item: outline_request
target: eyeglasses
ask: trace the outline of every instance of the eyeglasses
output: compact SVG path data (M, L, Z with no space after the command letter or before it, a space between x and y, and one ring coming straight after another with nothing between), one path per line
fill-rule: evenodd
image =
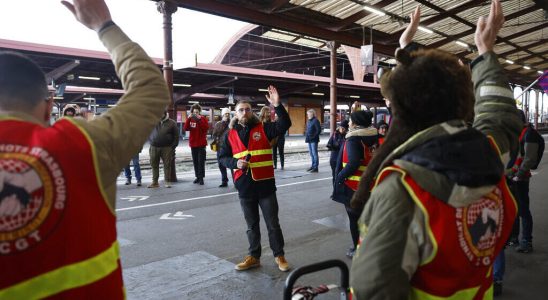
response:
M248 107L246 108L239 108L237 111L241 113L246 112L250 112L251 110L252 109Z

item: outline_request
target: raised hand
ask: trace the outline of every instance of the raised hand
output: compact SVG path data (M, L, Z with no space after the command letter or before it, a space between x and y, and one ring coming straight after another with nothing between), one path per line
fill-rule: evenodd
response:
M279 106L280 103L279 96L277 89L273 86L271 84L268 88L268 95L265 95L265 96L269 103L275 107Z
M413 38L415 35L419 25L420 21L420 13L421 15L420 5L419 5L410 16L410 23L400 37L399 41L400 47L402 50L406 46L412 42Z
M78 21L87 27L95 31L99 31L106 22L111 21L111 16L108 8L104 0L73 0L73 4L68 1L61 1L61 3L71 11Z
M488 17L486 18L482 16L478 20L474 40L478 50L480 56L485 52L492 51L499 31L501 29L504 22L504 16L502 11L502 7L499 0L493 0L490 7L490 12Z

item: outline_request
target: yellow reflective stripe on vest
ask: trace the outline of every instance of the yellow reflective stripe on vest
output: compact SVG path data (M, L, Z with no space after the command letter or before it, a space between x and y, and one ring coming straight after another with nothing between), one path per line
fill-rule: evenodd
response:
M249 153L248 150L243 151L238 153L233 154L233 157L237 159L244 157Z
M118 268L119 248L118 243L116 240L110 248L94 257L80 262L65 266L38 276L4 289L0 291L0 299L33 299L49 297L63 291L87 285L97 281L105 277L110 274Z
M409 296L409 300L458 300L473 299L477 294L480 288L479 286L471 288L467 289L464 289L456 292L452 295L448 297L442 297L429 294L421 290L412 287ZM486 296L489 293L485 293Z
M362 165L360 165L358 169L358 170L363 172L365 171L367 167ZM343 168L346 167L347 163L343 163Z
M265 149L261 150L253 150L251 151L247 150L234 154L233 155L234 158L239 159L248 155L249 154L253 155L251 156L259 155L263 155L272 154L272 149Z
M272 160L270 161L257 162L251 163L249 164L251 168L260 167L273 166L273 162Z
M271 149L254 150L248 152L253 156L256 155L263 155L272 154L272 149L270 148Z
M346 178L348 179L346 180L356 181L360 181L361 177L362 176L350 176Z

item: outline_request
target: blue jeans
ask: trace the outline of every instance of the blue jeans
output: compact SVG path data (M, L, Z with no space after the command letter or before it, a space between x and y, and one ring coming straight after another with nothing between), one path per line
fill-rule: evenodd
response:
M318 156L318 143L316 142L312 142L308 143L309 152L311 157L312 163L311 168L316 169L318 168L319 161Z
M240 203L247 225L247 234L249 245L249 255L259 259L261 255L261 245L260 220L259 207L260 207L267 227L270 247L273 252L274 257L284 255L284 240L278 217L278 204L275 192L266 196L258 196L247 198L240 197Z
M222 177L222 183L228 183L229 180L227 174L227 168L223 165L221 164L219 159L220 155L219 151L217 151L217 155L218 167L221 173ZM233 170L231 168L230 170L231 174L233 174Z
M517 181L516 184L517 198L519 218L521 219L521 228L522 234L521 238L520 243L532 243L532 235L533 221L529 205L529 179L524 181ZM519 220L517 223L519 234Z
M132 158L131 163L132 163L135 175L135 177L139 182L142 179L141 174L139 160L139 154L138 154ZM130 168L130 167L129 163L124 169L125 177L129 180L131 180L132 176Z
M504 275L505 271L505 253L503 248L496 258L493 267L493 273L494 277L493 278L495 282L502 282L503 280Z

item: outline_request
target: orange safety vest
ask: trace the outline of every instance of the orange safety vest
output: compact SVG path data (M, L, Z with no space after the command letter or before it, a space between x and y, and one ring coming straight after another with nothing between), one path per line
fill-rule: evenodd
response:
M12 118L1 118L0 123L0 267L0 299L33 299L50 297L54 299L121 299L125 298L116 232L116 220L114 212L107 203L105 193L101 186L95 155L95 148L88 135L71 120L63 119L46 128L36 124Z
M363 157L359 167L351 176L347 177L344 184L354 191L358 189L359 182L363 173L365 172L367 166L372 158L372 154L369 148L362 142L363 150ZM346 140L343 148L342 167L344 168L347 164L349 162L348 157L347 149L346 145L348 144Z
M432 254L421 263L411 279L411 289L409 299L425 299L432 300L449 299L453 300L462 299L492 299L493 270L492 266L496 257L503 247L511 232L517 210L517 206L502 173L501 179L494 189L480 200L466 207L455 208L438 199L427 191L421 188L405 170L393 165L382 170L375 185L383 181L389 174L396 172L401 174L403 185L417 206L424 213L427 231L433 246Z
M228 139L231 146L234 158L239 159L245 158L250 155L248 170L244 170L238 169L234 171L234 181L236 181L246 172L250 171L252 176L253 180L258 181L274 178L274 173L272 157L272 149L261 122L251 129L249 138L248 147L246 148L240 139L237 130L234 129L230 129Z

